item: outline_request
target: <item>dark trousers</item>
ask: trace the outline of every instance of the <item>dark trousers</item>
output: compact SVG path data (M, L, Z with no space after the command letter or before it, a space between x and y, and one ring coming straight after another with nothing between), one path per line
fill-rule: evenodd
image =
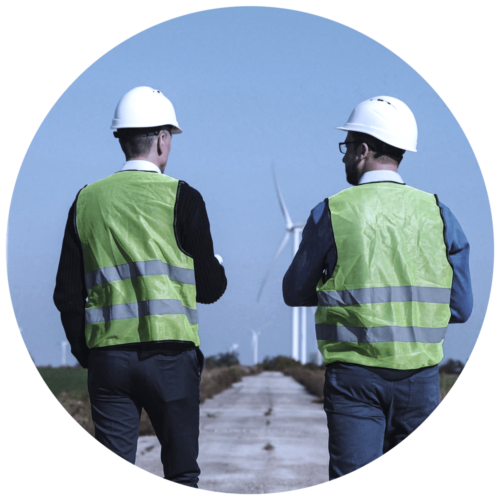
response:
M94 349L90 351L88 375L88 384L96 439L108 448L129 462L135 463L140 419L142 408L147 412L161 445L161 459L166 479L197 488L200 470L197 464L199 429L200 383L203 358L200 351L193 349L178 353L161 351L127 351Z
M327 366L325 373L324 398L324 407L327 417L329 433L329 451L330 455L329 472L330 480L342 476L359 468L378 458L398 444L422 423L438 405L440 400L438 365L418 370L396 370L366 367L347 363L333 363Z

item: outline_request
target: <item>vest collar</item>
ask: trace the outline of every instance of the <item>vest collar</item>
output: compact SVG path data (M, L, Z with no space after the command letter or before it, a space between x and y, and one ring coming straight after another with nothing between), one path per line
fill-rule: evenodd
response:
M393 182L397 183L404 184L402 177L396 172L389 170L375 170L373 171L365 172L362 176L358 183L358 185L369 183L380 182Z

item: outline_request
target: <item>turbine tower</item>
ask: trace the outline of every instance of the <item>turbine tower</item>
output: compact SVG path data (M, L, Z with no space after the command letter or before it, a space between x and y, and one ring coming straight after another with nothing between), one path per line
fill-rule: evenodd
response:
M260 331L256 331L252 329L251 331L252 335L252 339L251 344L252 342L253 356L253 362L254 366L258 364L258 336L259 336L261 332Z
M273 169L273 173L276 190L281 209L285 219L285 235L263 280L258 294L257 301L260 298L262 291L270 273L277 259L287 244L291 234L293 234L292 260L298 250L303 229L305 224L303 223L293 223L286 206L278 183L275 171ZM307 308L303 307L299 308L293 306L292 311L292 358L299 361L299 313L302 317L302 340L301 344L302 350L300 360L304 365L306 362L307 331L306 330Z
M69 344L69 342L65 340L64 340L62 341L61 342L62 358L61 362L62 366L66 366L67 364L66 349Z

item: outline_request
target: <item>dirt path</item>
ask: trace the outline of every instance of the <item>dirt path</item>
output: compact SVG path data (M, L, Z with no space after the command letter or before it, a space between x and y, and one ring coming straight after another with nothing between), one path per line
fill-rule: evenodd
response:
M207 401L201 407L200 445L199 462L201 470L199 488L207 490L232 493L267 493L288 491L315 485L328 480L328 459L326 418L321 404L313 403L314 397L308 394L300 384L278 372L264 372L256 376L248 376L231 388ZM140 438L136 465L162 477L159 444L155 437Z

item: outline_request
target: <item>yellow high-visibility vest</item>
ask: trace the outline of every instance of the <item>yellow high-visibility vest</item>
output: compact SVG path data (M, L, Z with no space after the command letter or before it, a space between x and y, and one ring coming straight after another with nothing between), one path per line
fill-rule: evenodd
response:
M326 364L339 361L371 366L398 369L413 369L436 365L443 357L443 341L450 318L450 300L453 271L448 258L444 232L445 228L438 202L435 196L402 184L383 182L359 185L344 191L328 199L338 259L332 277L324 283L320 281L317 287L319 305L315 317L317 342Z
M85 334L88 348L132 343L171 340L190 341L199 346L195 279L193 259L179 248L174 230L175 210L179 181L170 177L152 172L122 171L85 187L79 194L76 211L76 226L82 246L86 286L88 293Z

